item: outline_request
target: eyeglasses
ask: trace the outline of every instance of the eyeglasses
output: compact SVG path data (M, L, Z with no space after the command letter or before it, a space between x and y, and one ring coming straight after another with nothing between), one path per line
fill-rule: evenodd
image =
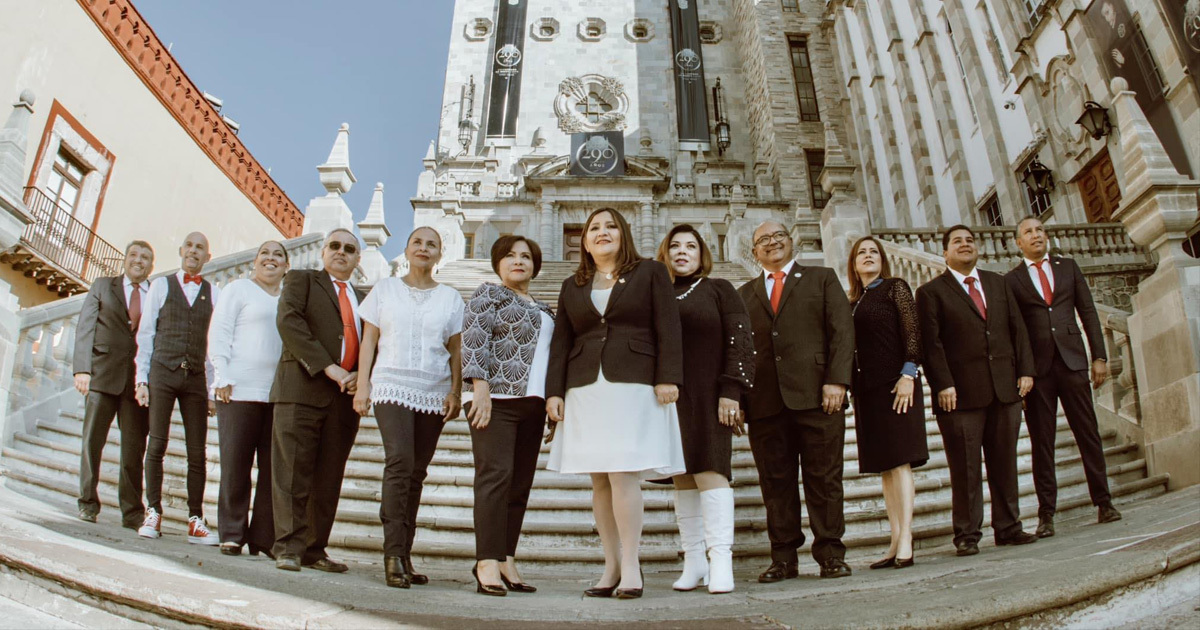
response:
M336 252L340 250L341 251L348 255L353 255L358 252L358 246L349 242L344 244L338 241L332 241L327 244L327 248L331 251Z
M754 241L755 248L765 246L771 242L778 242L782 243L790 239L790 235L784 231L778 231L771 234L765 235Z

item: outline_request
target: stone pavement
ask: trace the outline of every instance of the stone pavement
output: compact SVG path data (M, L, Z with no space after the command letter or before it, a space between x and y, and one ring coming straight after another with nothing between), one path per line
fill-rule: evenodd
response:
M348 574L332 575L306 570L300 573L280 572L264 557L225 557L213 549L186 544L182 531L167 531L159 541L144 540L118 526L109 509L95 526L76 520L68 504L48 503L0 487L0 563L26 579L59 585L89 601L106 600L186 623L240 627L350 628L412 626L440 628L485 627L491 628L582 627L614 621L624 627L686 628L833 627L974 627L1070 605L1179 569L1200 559L1200 486L1119 506L1126 519L1110 525L1095 525L1093 515L1058 522L1058 536L1024 547L995 548L986 540L978 556L957 559L950 545L920 551L912 569L869 571L866 566L874 557L849 557L856 574L848 579L820 580L811 558L803 558L801 578L772 585L754 583L756 571L739 571L736 593L714 596L702 591L680 594L669 590L674 573L646 574L646 597L630 601L586 599L581 593L600 573L529 573L524 577L541 590L536 594L494 598L475 594L468 563L457 569L431 568L432 585L406 590L390 589L383 585L381 563L352 563Z

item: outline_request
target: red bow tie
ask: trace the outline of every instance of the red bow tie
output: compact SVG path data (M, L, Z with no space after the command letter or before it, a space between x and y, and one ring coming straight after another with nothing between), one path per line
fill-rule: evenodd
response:
M184 283L194 283L198 285L202 283L203 279L202 275L193 275L185 273L183 280Z

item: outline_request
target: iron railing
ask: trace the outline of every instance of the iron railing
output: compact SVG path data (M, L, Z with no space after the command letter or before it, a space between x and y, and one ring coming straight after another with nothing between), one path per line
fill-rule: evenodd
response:
M120 275L124 255L118 248L101 238L86 225L56 203L41 190L34 187L26 187L25 192L25 202L29 212L30 223L26 227L21 240L30 250L81 284L89 287L98 277Z

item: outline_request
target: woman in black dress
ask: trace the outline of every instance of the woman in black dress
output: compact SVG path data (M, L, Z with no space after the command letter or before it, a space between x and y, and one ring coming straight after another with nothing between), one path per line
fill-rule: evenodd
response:
M731 548L734 531L734 503L729 481L731 474L732 436L741 435L743 419L738 400L752 383L754 374L753 346L747 309L732 285L726 280L707 277L712 268L712 257L698 231L686 223L672 229L659 247L657 259L667 265L673 279L683 332L684 381L678 407L686 473L675 477L675 509L684 556L684 571L672 587L687 592L706 582L710 593L727 593L734 589L731 560Z
M868 236L859 239L851 249L848 272L855 327L856 361L852 384L860 473L881 473L883 491L891 532L890 547L885 558L869 566L873 569L907 567L914 565L911 529L915 496L915 485L912 469L923 465L928 459L923 398L917 370L921 348L916 306L911 289L903 279L890 277L889 264L877 239Z

